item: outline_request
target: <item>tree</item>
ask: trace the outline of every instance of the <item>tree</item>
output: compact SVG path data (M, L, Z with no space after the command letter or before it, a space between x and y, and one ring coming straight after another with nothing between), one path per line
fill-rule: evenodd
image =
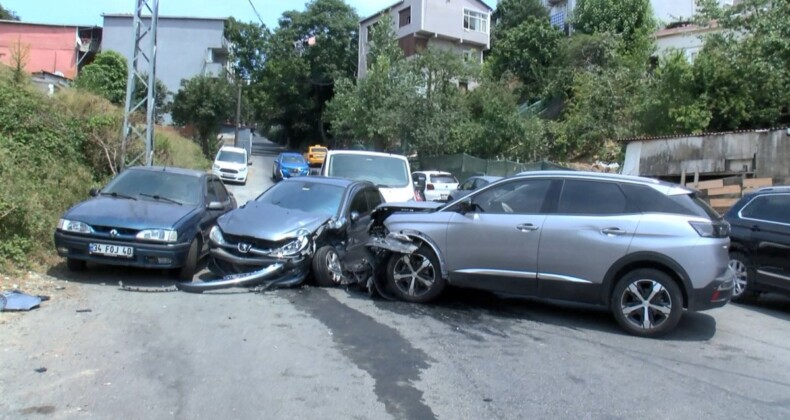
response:
M84 67L75 82L75 87L94 93L105 98L115 105L124 106L126 100L128 73L128 62L120 53L110 50L98 54L92 63ZM162 116L169 110L167 100L169 93L166 86L160 79L156 79L155 100L155 109L154 113L156 121L161 121ZM135 87L134 98L135 104L147 99L147 88L145 84L149 78L143 73L142 80L138 79ZM147 104L143 104L143 110Z
M14 11L4 8L1 4L0 7L0 19L3 20L10 20L19 21L20 17Z
M500 35L520 25L524 22L531 18L548 21L549 17L548 9L542 4L541 0L500 0L491 16L492 28L492 44L495 48Z
M530 159L533 146L527 136L525 121L518 113L518 97L506 84L493 80L483 80L480 86L469 93L466 99L466 105L469 110L469 121L465 127L466 135L464 151L480 158Z
M20 84L29 77L26 72L26 67L30 52L30 47L26 44L22 44L21 39L18 39L16 43L12 44L10 51L11 56L10 59L13 77L13 79L16 84Z
M260 73L254 86L258 118L272 126L281 127L284 134L282 141L287 142L293 149L309 142L328 142L323 116L326 103L333 97L335 84L340 79L354 77L356 72L358 43L358 17L352 8L342 0L314 0L308 3L305 12L290 11L283 14L265 49L266 65Z
M247 23L238 21L232 17L226 21L225 32L225 36L230 42L230 60L232 64L233 72L237 79L249 80L260 73L264 67L266 58L265 51L270 33L265 25L251 22Z
M182 80L180 89L174 98L172 106L172 116L175 123L182 126L192 125L196 129L198 140L205 156L210 159L215 151L215 146L211 141L218 131L220 123L231 118L234 114L236 101L233 86L227 79L200 75L188 80Z
M550 24L548 20L530 16L523 22L508 30L501 32L496 47L490 55L490 64L493 75L497 78L510 75L517 77L524 84L523 93L524 99L536 99L543 95L547 82L546 78L559 53L559 46L562 33Z
M623 40L622 51L636 57L636 59L644 61L651 50L653 42L652 35L657 26L654 18L649 0L578 0L574 13L573 26L577 31L588 34L605 33L618 34Z

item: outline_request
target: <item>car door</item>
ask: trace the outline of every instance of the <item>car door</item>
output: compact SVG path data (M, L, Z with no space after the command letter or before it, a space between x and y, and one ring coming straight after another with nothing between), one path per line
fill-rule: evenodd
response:
M545 297L597 303L601 285L606 273L615 262L626 255L632 239L641 218L641 212L630 203L618 183L593 180L570 180L564 180L556 210L547 216L543 227L538 264L538 283L540 295Z
M782 291L790 291L790 194L771 194L756 197L743 208L740 213L741 218L750 232L751 258L757 272L757 284Z
M348 201L349 205L346 213L346 217L348 221L345 234L346 242L346 249L342 257L343 263L345 267L352 267L359 264L362 260L369 257L366 244L369 236L369 228L371 221L372 211L380 204L384 202L383 198L377 189L372 187L364 187L353 191Z
M468 202L470 211L456 213L449 219L445 255L451 283L460 286L527 294L534 294L537 290L537 280L538 252L542 229L545 218L544 205L552 183L551 179L519 179L504 183L474 193L456 206L463 209L463 204Z

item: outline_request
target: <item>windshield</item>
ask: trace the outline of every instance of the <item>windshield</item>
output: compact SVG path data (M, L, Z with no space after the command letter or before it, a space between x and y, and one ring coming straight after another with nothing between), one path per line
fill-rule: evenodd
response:
M432 175L430 176L431 180L431 183L458 183L457 179L454 176L450 174L438 174L436 175Z
M284 163L302 164L306 162L302 156L294 155L289 155L287 156L283 156L281 160Z
M345 178L349 179L369 181L381 187L392 188L404 187L410 185L410 179L406 160L401 158L387 156L383 156L348 154L336 154L331 157L330 165L326 176Z
M333 216L338 212L345 188L339 186L305 181L288 181L277 184L258 197L256 201L275 205L283 208L303 211L309 213L318 213Z
M196 206L201 203L202 191L202 185L199 177L162 171L140 170L131 169L121 173L102 190L102 194L107 195L115 194L123 196L153 200L157 197L166 200L171 200L186 205Z
M237 152L223 150L219 152L216 160L226 162L242 164L246 164L245 154Z

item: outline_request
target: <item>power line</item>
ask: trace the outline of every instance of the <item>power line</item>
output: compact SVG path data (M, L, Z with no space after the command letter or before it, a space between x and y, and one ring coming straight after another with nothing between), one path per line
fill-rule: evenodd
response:
M248 0L248 1L252 8L254 12L258 18L262 25L265 25L261 17L253 3L252 0Z

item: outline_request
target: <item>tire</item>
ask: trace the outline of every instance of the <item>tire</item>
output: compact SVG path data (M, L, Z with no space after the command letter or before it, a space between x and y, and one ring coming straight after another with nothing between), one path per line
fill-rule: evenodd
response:
M415 303L427 303L438 297L446 287L446 281L442 276L438 258L428 246L424 244L411 255L395 253L390 257L386 269L387 286L395 296L402 300Z
M729 267L735 272L735 286L733 290L733 295L731 300L735 302L742 302L757 296L753 283L754 272L750 258L745 253L735 251L730 253Z
M630 334L642 337L657 337L668 333L674 329L680 320L683 310L683 299L681 291L676 282L666 273L653 269L638 269L628 273L619 280L612 293L611 309L619 325Z
M200 246L199 240L196 237L191 243L184 266L173 270L175 275L179 280L186 281L192 281L197 270L197 266L199 258Z
M343 279L340 259L338 254L334 247L330 245L326 245L317 250L312 261L312 269L316 284L320 287L335 287L340 285Z
M67 258L66 261L68 270L74 272L83 271L86 269L87 265L86 261L71 258Z

